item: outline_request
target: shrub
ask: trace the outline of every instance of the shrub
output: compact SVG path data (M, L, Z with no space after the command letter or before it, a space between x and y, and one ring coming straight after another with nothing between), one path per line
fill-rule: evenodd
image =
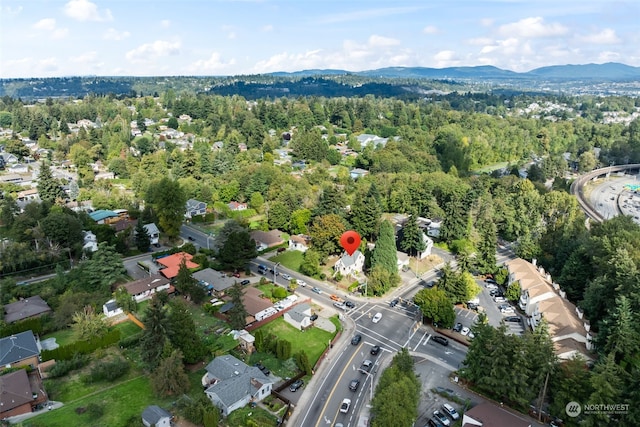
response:
M281 299L287 297L287 292L285 288L278 286L272 290L272 295L274 298Z
M83 377L83 382L88 383L103 381L112 381L126 374L130 368L128 362L120 358L118 358L111 361L101 362L95 365L87 376Z
M86 356L78 354L75 354L72 359L68 360L61 360L56 362L56 364L47 371L49 378L58 378L66 375L70 372L82 368L89 362L89 358Z
M136 346L139 342L143 335L143 332L139 332L122 339L118 343L121 348L128 348Z
M92 402L88 404L86 408L86 412L92 419L96 419L101 417L104 413L104 409L103 405L95 402Z

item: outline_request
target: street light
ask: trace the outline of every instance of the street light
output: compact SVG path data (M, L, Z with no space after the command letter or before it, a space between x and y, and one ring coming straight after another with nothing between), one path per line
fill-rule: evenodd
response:
M278 262L276 262L273 267L273 274L274 278L273 280L276 285L277 283L276 279L277 273L277 271L276 270L278 265L280 265L280 263Z
M373 398L373 375L375 374L372 374L362 369L360 370L363 374L364 372L371 381L370 382L370 402Z
M212 235L212 233L209 233L207 237L207 249L210 250L210 246L209 239L210 238L214 237Z

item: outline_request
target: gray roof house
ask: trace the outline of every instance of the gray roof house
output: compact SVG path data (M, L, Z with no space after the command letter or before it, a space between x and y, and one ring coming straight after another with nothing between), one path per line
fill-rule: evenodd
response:
M357 249L352 255L349 255L345 252L343 256L338 260L334 266L335 273L339 273L343 276L355 275L356 274L361 273L364 265L365 258L363 254Z
M228 277L225 273L209 268L207 268L192 274L192 277L209 290L213 290L217 293L221 293L233 286L236 281L235 277Z
M35 367L38 365L40 350L38 344L32 331L30 330L0 339L0 366L10 366L15 367L29 365Z
M150 405L143 411L142 416L142 420L143 424L147 427L170 427L172 415L167 411L163 409L156 405Z
M189 199L186 203L186 207L185 218L191 218L197 215L206 215L207 203L203 202L193 199Z
M228 416L233 411L244 406L249 403L260 401L270 394L274 382L257 367L250 367L240 360L230 355L224 355L215 358L206 367L207 373L203 376L202 381L207 396L216 407L220 408L224 416Z
M158 228L155 223L150 223L143 226L145 229L150 238L150 244L154 245L159 243L159 240L160 232Z
M38 294L4 306L4 321L7 323L12 323L34 317L37 317L52 311L48 305Z
M297 329L302 330L306 329L312 325L311 316L311 306L307 303L302 303L296 305L286 312L284 313L283 317L284 321L285 321L293 326Z

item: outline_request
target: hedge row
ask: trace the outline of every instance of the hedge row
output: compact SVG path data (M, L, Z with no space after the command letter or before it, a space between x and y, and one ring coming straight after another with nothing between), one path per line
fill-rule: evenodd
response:
M42 361L53 360L68 360L73 358L77 354L87 354L91 353L97 349L108 347L116 343L120 340L120 330L114 329L103 336L87 341L78 341L65 346L61 346L53 350L42 350L41 355Z

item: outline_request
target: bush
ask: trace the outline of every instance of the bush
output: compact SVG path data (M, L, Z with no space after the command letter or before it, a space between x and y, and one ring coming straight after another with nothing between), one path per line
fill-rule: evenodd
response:
M143 332L139 332L124 338L119 341L118 344L121 348L128 348L136 346L139 342L143 335Z
M87 356L76 354L72 359L68 360L63 360L57 361L55 365L47 371L49 378L58 378L66 375L70 372L82 368L89 362L89 358Z
M102 404L99 404L95 402L92 402L88 404L86 408L86 412L92 419L96 419L101 417L104 413L104 408Z
M285 288L278 286L276 286L272 291L272 295L274 298L281 299L287 297L287 292Z
M88 375L83 378L83 382L88 383L103 381L112 381L126 374L130 368L128 362L123 359L119 358L111 361L101 362L93 367Z

